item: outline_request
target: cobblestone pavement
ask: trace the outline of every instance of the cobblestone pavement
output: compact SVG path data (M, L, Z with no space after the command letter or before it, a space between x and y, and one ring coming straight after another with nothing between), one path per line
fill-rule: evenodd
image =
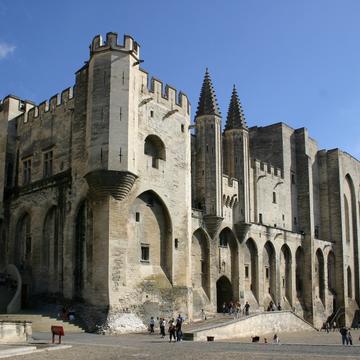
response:
M321 360L344 359L349 360L360 359L360 350L359 331L352 331L355 346L340 346L340 336L338 332L329 334L313 332L307 333L280 334L281 345L265 344L253 344L247 339L239 339L238 341L205 343L187 342L169 344L167 339L162 339L157 335L126 335L115 337L87 334L74 334L65 337L64 343L73 345L71 349L44 352L12 357L12 359L33 360L43 360L47 359L58 360L74 359L79 360L97 360L158 359L168 359L175 360L179 359L214 360L220 359L255 360L280 360L284 359L289 360L301 359L306 360L314 359ZM49 334L34 334L34 337L46 341L50 340Z

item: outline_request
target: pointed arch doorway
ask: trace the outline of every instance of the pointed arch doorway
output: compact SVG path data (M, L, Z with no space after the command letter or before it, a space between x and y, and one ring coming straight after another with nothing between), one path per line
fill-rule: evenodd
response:
M233 292L232 285L230 281L226 276L223 276L218 279L216 284L217 294L217 310L218 312L222 312L222 306L225 302L227 304L232 301L233 301Z

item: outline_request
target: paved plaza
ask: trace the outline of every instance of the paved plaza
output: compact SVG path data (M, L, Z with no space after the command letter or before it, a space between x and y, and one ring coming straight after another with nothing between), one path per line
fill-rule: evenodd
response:
M151 359L194 359L198 360L233 359L241 360L284 359L290 360L297 359L360 359L360 331L353 329L352 334L354 342L353 346L340 346L340 336L338 332L331 333L315 332L284 334L280 335L281 344L279 345L261 343L257 344L250 343L250 339L241 339L229 341L200 343L193 342L169 343L167 339L162 339L157 335L124 335L116 337L87 334L72 334L64 338L64 344L73 346L71 348L54 351L47 351L13 357L10 359L35 360L42 360L46 359L59 360L73 359L84 360ZM50 342L50 334L35 333L34 338L42 342Z

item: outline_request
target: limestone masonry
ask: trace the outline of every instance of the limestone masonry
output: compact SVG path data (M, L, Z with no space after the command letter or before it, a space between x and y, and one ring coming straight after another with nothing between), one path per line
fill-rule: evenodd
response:
M9 94L0 104L0 272L13 263L21 274L21 306L30 306L40 299L44 301L69 301L88 312L88 317L102 314L104 320L119 313L130 312L144 319L181 313L192 319L199 318L202 308L208 313L216 312L224 303L232 300L251 303L251 311L266 309L271 300L285 309L290 309L316 326L331 318L342 324L350 325L359 319L360 162L340 149L320 150L305 128L293 129L282 122L264 127L248 127L235 87L232 92L227 118L222 120L209 74L206 70L193 126L188 98L184 94L154 78L141 68L140 45L127 35L120 45L116 33L108 33L105 40L96 35L90 46L90 58L76 74L75 86L38 105Z

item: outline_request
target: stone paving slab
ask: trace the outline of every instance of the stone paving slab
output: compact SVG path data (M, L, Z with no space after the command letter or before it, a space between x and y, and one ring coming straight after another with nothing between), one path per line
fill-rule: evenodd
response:
M25 345L21 346L17 345L0 345L0 358L6 358L12 356L26 354L31 353L37 350L36 346Z
M282 343L280 345L259 343L255 344L251 343L249 338L229 341L202 342L198 343L191 342L169 343L168 338L162 339L157 335L133 334L117 336L106 336L91 334L75 334L64 338L64 345L73 345L70 348L52 352L41 352L12 358L18 360L112 360L146 359L167 360L230 360L234 359L241 360L335 360L360 360L360 343L358 339L360 332L353 330L352 334L355 346L340 346L340 336L338 332L327 334L323 332L314 334L304 333L290 334L281 334L280 339ZM46 333L38 333L33 335L39 342L49 342L50 336Z
M21 346L17 345L0 345L0 358L6 358L13 357L21 355L21 356L36 353L46 352L50 351L67 349L73 347L70 345L42 343L44 342L36 344L25 344ZM35 360L38 357L34 357Z
M321 331L306 332L282 333L278 334L280 339L280 343L289 344L301 344L310 346L311 345L341 345L341 336L338 330L334 332L332 331L328 333ZM353 341L353 346L360 346L360 330L351 330ZM248 337L244 338L240 338L228 340L228 342L233 342L248 343L252 340ZM270 333L260 337L260 343L264 342L265 336L270 343L274 334Z

